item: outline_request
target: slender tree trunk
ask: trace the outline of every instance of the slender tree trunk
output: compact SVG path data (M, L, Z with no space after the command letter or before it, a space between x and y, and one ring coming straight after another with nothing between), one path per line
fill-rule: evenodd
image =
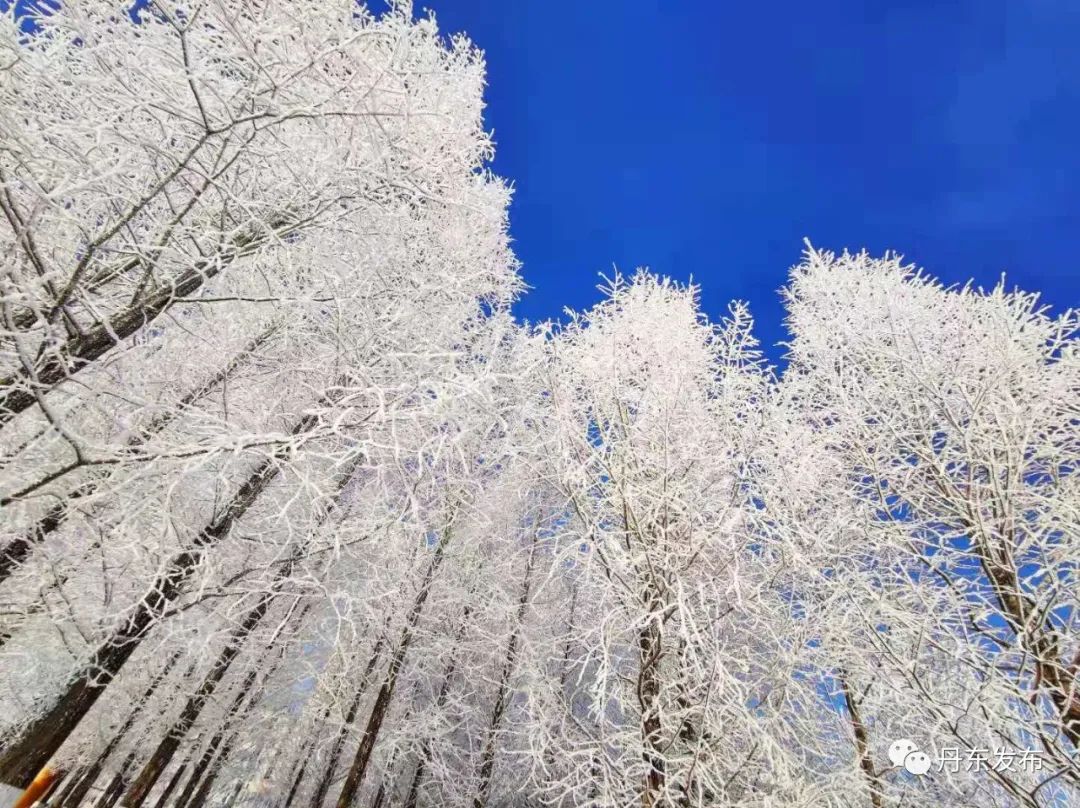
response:
M72 503L86 494L81 488L69 494L64 500L51 506L48 511L23 534L12 539L0 550L0 583L6 581L18 567L22 565L31 554L34 548L42 542L65 521Z
M659 703L660 686L659 665L663 651L662 642L659 599L653 592L649 594L650 614L645 625L640 628L638 637L639 651L638 700L641 713L641 730L644 760L647 768L641 802L642 808L652 808L657 804L665 784L665 764L661 750L662 730Z
M220 752L213 761L206 775L203 779L194 795L187 804L188 808L201 808L207 801L210 791L228 759L234 745L239 736L239 731L233 731ZM174 804L174 808L182 808L185 803L179 800ZM235 793L231 799L235 800Z
M231 750L232 744L235 738L231 738L222 750L222 752L215 760L213 766L201 783L199 788L189 803L190 808L201 808L206 802L209 796L210 791L225 763ZM235 794L233 798L235 801Z
M444 532L438 543L406 621L406 625L387 672L378 692L353 762L336 804L338 808L351 808L361 786L378 735L391 702L399 674L424 604L428 597L434 577L443 559L449 533Z
M189 697L179 716L173 723L125 795L122 804L127 808L139 808L171 760L242 648L245 641L264 616L274 596L274 591L261 596L257 604L250 609L219 655L196 693Z
M190 295L240 257L252 252L290 230L289 221L283 217L279 221L269 222L266 232L237 239L212 258L198 260L188 269L176 276L169 285L155 288L142 295L129 307L84 330L54 350L42 355L32 367L26 367L0 380L0 428L35 403L39 394L44 395L60 382L75 375L101 357L115 346L148 325L174 304L176 300Z
M187 782L177 797L174 808L183 808L192 797L204 774L214 759L224 739L228 728L233 718L239 713L241 705L255 681L257 674L257 669L253 668L248 673L238 690L221 726L211 739L199 759L192 768Z
M26 725L20 734L0 755L0 781L23 788L27 787L35 775L60 747L142 642L149 630L168 604L177 598L206 551L223 539L280 472L280 464L289 454L289 446L283 445L251 473L232 498L223 513L204 529L195 540L195 549L175 554L126 622L96 650L88 665L75 676L62 696L44 713ZM309 432L319 421L319 415L309 413L291 431L296 436Z
M1076 749L1080 751L1080 687L1077 683L1077 677L1080 672L1080 649L1070 663L1062 664L1060 660L1061 651L1058 633L1047 621L1047 617L1037 618L1039 607L1024 590L1015 561L1008 554L998 553L976 524L969 522L965 526L975 546L980 563L998 602L1000 611L1017 639L1018 644L1029 654L1035 669L1035 686L1047 692L1060 718L1063 732ZM978 512L980 505L968 503L969 511Z
M216 733L211 739L199 760L192 770L188 781L174 803L174 808L183 808L202 793L204 800L210 786L199 782L209 768L206 779L212 784L241 731L238 722L251 713L261 700L266 691L266 683L276 672L284 658L288 645L287 641L281 648L274 663L263 675L261 685L241 709L242 703L252 689L260 669L257 665L251 669L238 689L235 698ZM310 602L294 614L289 615L286 621L301 625L310 608ZM276 634L266 646L268 652L273 649L277 639ZM346 478L351 477L351 468Z
M218 657L199 690L189 698L181 714L171 727L121 802L127 808L139 808L177 750L254 629L262 621L281 585L291 577L294 567L309 547L313 534L309 534L307 538L295 546L289 557L278 566L271 587L247 613ZM339 477L333 502L329 508L318 516L316 524L321 525L323 521L339 504L341 495L352 476L361 459L357 458ZM307 610L306 606L301 613L301 617Z
M516 664L520 634L527 613L531 584L531 577L535 561L536 543L534 536L530 549L515 616L500 677L495 701L493 706L479 772L480 781L473 804L474 808L485 808L495 761L497 733L508 702L510 680Z
M98 799L95 804L95 808L111 808L121 797L128 783L127 774L136 761L140 747L136 747L130 750ZM197 664L193 661L188 667L183 677L184 681L194 674Z
M396 749L394 753L390 755L383 768L384 773L372 802L371 808L382 808L386 798L387 788L386 789L387 781L391 781L391 792L393 789L393 774L396 761ZM411 715L411 711L404 715L401 723L407 723Z
M568 698L566 692L570 668L570 658L572 653L578 592L578 585L575 581L571 586L571 593L567 619L567 632L562 654L559 665L558 690L561 698L565 700ZM556 764L556 760L553 745L549 744L544 751L543 759L546 770L553 770ZM568 711L572 711L575 694L571 694L568 701Z
M72 504L94 493L99 485L98 480L90 480L72 491L52 507L22 535L9 541L0 551L0 584L7 580L14 571L30 556L34 549L65 522L72 509ZM246 344L241 352L216 374L185 394L173 409L154 418L126 443L129 449L137 449L170 425L190 406L214 390L232 376L244 365L259 348L267 342L281 326L276 322Z
M164 790L153 807L155 808L165 808L168 799L180 781L188 766L188 762L185 761L180 764L168 782Z
M151 624L167 603L176 598L181 587L198 561L196 553L181 553L174 557L170 566L138 604L134 612L122 626L96 650L89 663L72 681L63 695L42 715L28 724L16 739L0 754L0 781L24 788L59 748L94 704L143 639Z
M419 757L407 795L403 804L407 808L415 808L418 796L419 788L431 754L431 738L426 738L422 744ZM456 669L457 656L452 656L444 671L444 675L435 702L435 714L441 713L447 702L454 673ZM471 605L466 605L462 617L462 623L456 638L455 644L459 646L466 632L471 611Z
M128 754L100 797L95 805L95 808L112 808L123 794L126 784L126 774L135 761L137 750L132 750Z
M366 692L371 675L381 658L383 648L385 644L385 634L378 639L362 676L360 685L345 716L345 720L339 731L331 750L321 778L315 790L311 804L313 808L319 808L322 804L330 787L340 754L350 728L355 721L362 697Z
M72 804L69 801L70 797L92 771L92 765L84 765L74 769L62 785L63 786L50 801L52 805L60 807L66 804ZM100 770L93 772L92 778L87 788L91 787L93 782ZM78 798L72 802L77 805Z
M426 765L430 756L430 741L425 741L423 746L421 755L416 766L410 786L403 804L405 808L416 808L420 784L426 771Z
M103 791L94 804L94 808L111 808L123 793L124 783L122 775L118 772L113 775Z
M310 743L301 747L299 758L292 767L295 774L292 779L290 789L281 808L289 808L294 800L305 775L309 762L313 759L318 742L331 711L331 705L327 705L320 720L315 726Z
M882 798L883 790L876 770L873 761L868 732L861 718L859 707L859 703L855 698L850 686L846 672L841 671L840 680L847 710L851 723L855 740L856 751L860 767L866 778L870 794L870 800L872 808L882 808Z
M290 808L294 800L305 775L308 763L310 759L310 755L314 754L315 744L314 740L309 749L308 754L300 763L296 770L290 789L284 802L281 808Z
M371 808L382 808L385 800L385 781L380 783L378 790L372 802Z
M144 691L129 714L102 751L93 762L82 770L81 775L61 796L56 803L61 808L78 808L82 803L86 794L100 775L102 769L107 760L126 736L139 717L151 697L170 672L183 653L177 649Z

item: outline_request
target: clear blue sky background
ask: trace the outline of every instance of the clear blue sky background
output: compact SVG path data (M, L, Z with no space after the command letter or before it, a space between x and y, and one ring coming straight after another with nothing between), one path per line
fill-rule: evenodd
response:
M1058 310L1080 304L1080 0L880 0L737 2L733 0L428 0L445 32L467 32L488 55L487 121L499 144L495 170L516 184L510 227L531 290L516 307L520 316L534 320L558 317L564 306L582 308L597 300L598 273L641 266L701 285L704 311L716 318L734 297L750 301L767 347L785 336L777 291L808 236L818 247L898 251L950 284L974 280L989 287L1006 271L1009 283L1037 292Z
M945 281L994 285L1004 270L1009 283L1040 292L1056 309L1080 306L1080 1L1072 0L966 0L806 2L731 2L727 0L596 0L563 4L544 0L427 0L446 32L466 31L486 53L488 62L487 120L497 139L496 170L516 183L511 228L526 280L533 288L516 309L531 320L558 316L563 305L582 307L597 299L597 273L646 265L661 273L700 282L705 312L717 316L733 297L750 301L766 343L784 338L777 290L801 252L804 235L824 249L896 250Z

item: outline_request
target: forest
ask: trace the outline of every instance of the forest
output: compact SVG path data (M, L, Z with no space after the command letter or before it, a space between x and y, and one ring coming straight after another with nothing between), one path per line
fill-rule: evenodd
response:
M744 302L708 317L696 289L646 271L611 275L598 305L551 323L521 323L510 308L526 291L508 225L511 185L489 170L495 147L483 121L486 68L479 48L403 2L378 16L349 0L233 0L156 4L133 19L113 0L81 0L56 7L29 33L10 9L0 15L0 786L8 805L72 808L332 807L781 808L1063 808L1080 804L1080 315L1048 309L1033 291L946 286L898 256L807 249L778 271L788 331L782 368L766 361Z

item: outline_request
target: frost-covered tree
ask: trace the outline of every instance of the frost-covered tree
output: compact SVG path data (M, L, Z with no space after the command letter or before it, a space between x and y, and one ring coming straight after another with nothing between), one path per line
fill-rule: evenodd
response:
M507 236L508 187L486 169L493 149L482 123L483 57L464 37L447 38L403 1L377 17L352 0L150 2L132 17L123 3L89 0L50 7L28 34L10 7L0 18L0 783L64 808L254 806L713 808L1069 805L1080 793L1080 641L1077 633L1080 381L1074 312L1054 316L1022 291L947 289L895 259L808 251L784 291L790 335L784 372L764 365L743 303L710 323L696 290L643 271L606 284L601 303L558 324L522 325L508 310L522 286ZM914 775L888 756L900 738L961 765Z
M1077 532L1078 374L1075 313L1052 316L1029 293L946 288L895 259L809 251L786 291L792 340L779 430L795 439L777 463L795 496L774 498L773 520L805 570L794 589L820 644L806 652L818 665L823 688L837 693L851 722L854 747L873 805L891 805L913 791L939 804L1049 805L1078 793L1076 754L1078 737ZM918 779L890 770L885 751L893 738L914 738L929 749L956 748L969 764L973 755L1032 750L1039 758L1038 771L998 761Z
M178 6L154 3L133 22L113 2L65 3L26 37L10 9L3 19L3 208L8 228L0 303L2 309L3 597L5 604L4 750L0 755L0 779L23 786L67 741L70 754L107 743L110 708L95 704L111 689L119 701L147 685L124 675L130 660L142 668L180 642L197 662L176 686L210 709L206 661L233 655L232 670L272 627L278 588L318 586L327 553L339 551L344 532L315 536L351 472L382 486L413 447L444 439L437 409L445 398L475 383L461 357L487 331L487 312L503 308L519 285L505 234L507 189L482 169L492 147L481 126L482 61L466 40L443 41L432 20L414 21L404 5L377 20L353 4L212 2ZM375 497L369 532L397 519L403 490ZM157 744L154 733L199 724L166 711L137 730Z
M537 783L552 798L571 795L571 805L775 804L799 790L801 763L792 750L789 702L799 685L784 640L782 592L772 585L781 560L761 537L752 476L769 381L756 350L746 309L738 304L720 325L710 325L698 312L695 291L642 273L631 280L615 279L604 302L555 333L549 342L548 385L551 474L567 499L561 529L578 609L560 672L553 671L531 697L541 752Z

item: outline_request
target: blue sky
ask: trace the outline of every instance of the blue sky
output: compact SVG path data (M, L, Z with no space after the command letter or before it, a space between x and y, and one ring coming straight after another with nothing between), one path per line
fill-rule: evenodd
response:
M929 2L728 2L724 0L597 0L560 4L545 0L427 0L446 32L466 31L488 55L487 120L499 144L495 170L516 183L511 228L526 280L534 288L516 307L521 316L536 319L558 316L563 305L583 307L596 300L597 273L642 266L702 285L704 310L715 317L733 297L750 301L764 343L783 338L778 290L808 237L819 247L898 251L945 281L994 285L1004 270L1009 283L1040 292L1057 309L1080 306L1080 6L1076 0L933 0Z

